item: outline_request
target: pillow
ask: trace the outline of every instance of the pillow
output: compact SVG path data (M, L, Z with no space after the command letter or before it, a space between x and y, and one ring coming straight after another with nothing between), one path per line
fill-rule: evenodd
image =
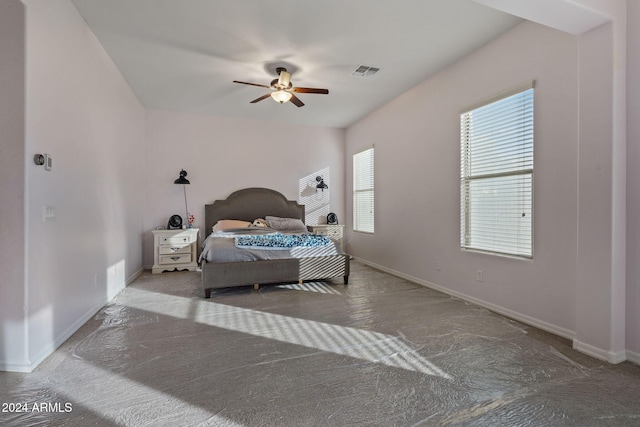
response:
M298 233L307 233L308 231L305 224L300 219L292 218L283 218L270 216L266 216L265 219L269 227L281 232Z
M227 230L225 229L239 228L243 228L251 226L251 222L238 220L220 220L213 226L212 230L213 232Z

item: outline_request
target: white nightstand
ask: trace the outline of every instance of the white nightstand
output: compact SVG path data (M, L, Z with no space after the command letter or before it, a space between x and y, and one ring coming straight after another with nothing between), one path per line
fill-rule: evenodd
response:
M344 225L335 224L322 224L318 225L310 225L306 227L314 234L323 235L327 237L337 243L338 243L341 250L344 251L344 244L343 233Z
M151 270L153 274L161 273L165 271L184 270L195 271L197 268L197 249L199 228L191 228L190 229L168 230L153 230L154 240L154 264Z

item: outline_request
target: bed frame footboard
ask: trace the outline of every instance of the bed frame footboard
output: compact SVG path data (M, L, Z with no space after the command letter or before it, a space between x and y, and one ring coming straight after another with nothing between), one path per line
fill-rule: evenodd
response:
M349 256L344 254L327 256L296 259L291 259L256 261L241 262L207 263L202 263L202 290L206 299L210 297L212 289L260 284L267 284L329 279L342 276L345 284L348 284L349 268Z

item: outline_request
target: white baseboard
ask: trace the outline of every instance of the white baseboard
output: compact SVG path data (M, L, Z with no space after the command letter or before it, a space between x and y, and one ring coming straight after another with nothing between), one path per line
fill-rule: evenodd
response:
M145 268L145 266L141 266L139 270L135 271L127 280L126 279L125 286L128 286L134 281L144 272Z
M527 315L500 306L433 283L368 261L356 257L359 262L401 278L405 279L412 282L441 292L488 309L492 311L521 322L538 328L573 341L575 337L575 332Z
M27 373L31 372L34 368L30 368L26 365L22 364L3 361L0 361L0 371L8 372Z
M41 351L29 364L30 370L26 372L30 372L34 369L41 363L88 321L96 315L108 302L106 298L105 298L88 310L82 317L78 319L64 331L48 346Z
M485 301L441 286L421 279L377 264L360 258L355 257L353 258L364 264L398 277L405 279L412 282L441 292L488 309L492 311L521 322L565 338L572 340L574 349L595 358L614 364L620 363L627 360L640 365L640 354L628 351L612 352L578 341L575 337L575 332L524 314Z
M0 371L30 373L41 363L48 357L61 345L68 339L83 325L94 316L108 302L105 298L88 310L85 314L66 329L52 342L44 348L31 360L23 364L0 361Z
M573 339L573 348L576 350L593 357L614 364L620 363L627 360L627 355L625 351L613 352L601 349L597 347L587 344L576 339Z
M26 364L14 363L4 361L0 361L0 371L17 372L27 373L31 372L88 321L96 315L110 300L105 297L91 308L64 331L49 345L40 351L33 360ZM124 288L130 284L139 276L143 273L145 267L141 267L140 269L133 273L117 291L113 297L120 293Z
M640 353L636 353L628 350L626 352L626 357L627 361L640 365Z

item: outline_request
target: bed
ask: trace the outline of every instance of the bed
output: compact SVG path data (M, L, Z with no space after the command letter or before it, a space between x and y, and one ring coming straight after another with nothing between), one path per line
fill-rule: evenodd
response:
M295 255L287 256L278 251L280 257L273 259L259 259L243 260L243 256L225 260L208 259L215 251L210 249L208 245L209 235L202 247L203 252L200 258L202 270L202 292L205 298L210 298L212 289L252 285L256 286L266 284L300 282L314 280L325 280L342 276L345 285L348 284L349 270L349 256L341 251L338 246L332 243L332 250L312 251L308 253L298 250ZM214 226L220 221L230 220L252 222L257 219L272 217L305 221L305 208L295 201L287 200L285 196L278 192L267 188L248 188L234 192L224 200L217 200L205 206L205 232L208 236L212 231Z

